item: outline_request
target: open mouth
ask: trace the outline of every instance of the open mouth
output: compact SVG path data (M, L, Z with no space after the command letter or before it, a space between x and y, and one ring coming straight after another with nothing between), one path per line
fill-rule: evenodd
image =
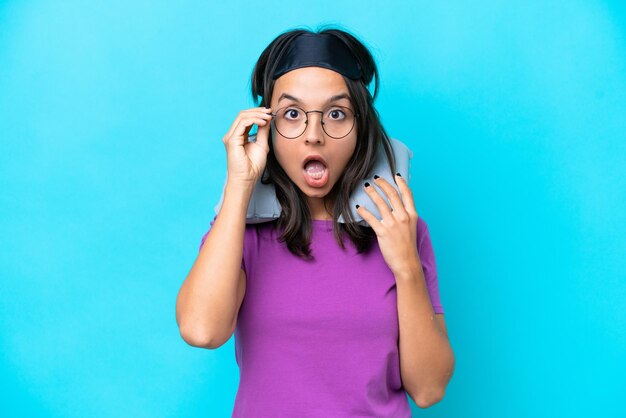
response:
M329 170L326 164L321 156L312 156L306 158L303 167L303 171L306 182L312 187L321 187L325 185L328 181L329 177Z

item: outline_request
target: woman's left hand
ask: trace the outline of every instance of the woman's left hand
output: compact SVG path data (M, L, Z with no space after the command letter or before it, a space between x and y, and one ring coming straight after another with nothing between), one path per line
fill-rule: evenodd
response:
M362 204L356 211L375 231L382 254L387 264L396 277L400 274L409 272L416 264L421 265L416 243L416 233L418 217L413 200L412 192L403 178L396 175L395 177L401 196L391 184L381 177L374 179L375 184L380 187L387 197L392 207L390 208L373 185L363 188L377 207L382 217L380 221L368 210Z

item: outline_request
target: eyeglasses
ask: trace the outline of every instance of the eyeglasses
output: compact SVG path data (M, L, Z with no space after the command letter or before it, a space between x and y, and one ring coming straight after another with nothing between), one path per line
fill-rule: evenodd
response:
M349 108L342 106L331 106L324 111L314 110L307 111L295 106L289 106L278 109L276 112L270 114L275 117L271 121L280 135L288 139L294 139L302 135L305 131L309 121L308 114L316 112L321 114L321 122L324 132L331 138L339 139L348 135L352 130L355 124L355 120L360 115Z

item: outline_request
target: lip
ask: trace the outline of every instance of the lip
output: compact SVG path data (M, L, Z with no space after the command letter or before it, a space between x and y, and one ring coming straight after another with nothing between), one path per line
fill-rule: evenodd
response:
M321 155L317 154L309 154L311 155L307 155L304 160L302 166L303 168L306 164L306 163L312 160L320 161L321 162L328 168L328 164L324 158Z
M302 167L304 177L307 184L311 187L317 188L324 187L328 182L330 178L330 169L325 159L321 155L317 154L310 154L305 157ZM308 161L313 161L311 160L320 161L326 168L324 175L319 179L314 179L307 175L306 171L304 167Z

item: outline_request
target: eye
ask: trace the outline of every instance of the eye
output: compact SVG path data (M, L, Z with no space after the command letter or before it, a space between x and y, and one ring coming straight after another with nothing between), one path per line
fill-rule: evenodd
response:
M330 110L329 109L328 115L327 113L329 119L334 120L340 120L345 118L346 117L346 113L340 108L334 108Z
M285 109L285 110L282 114L284 118L289 120L293 120L299 117L300 112L299 109L295 108L287 108L289 109Z

